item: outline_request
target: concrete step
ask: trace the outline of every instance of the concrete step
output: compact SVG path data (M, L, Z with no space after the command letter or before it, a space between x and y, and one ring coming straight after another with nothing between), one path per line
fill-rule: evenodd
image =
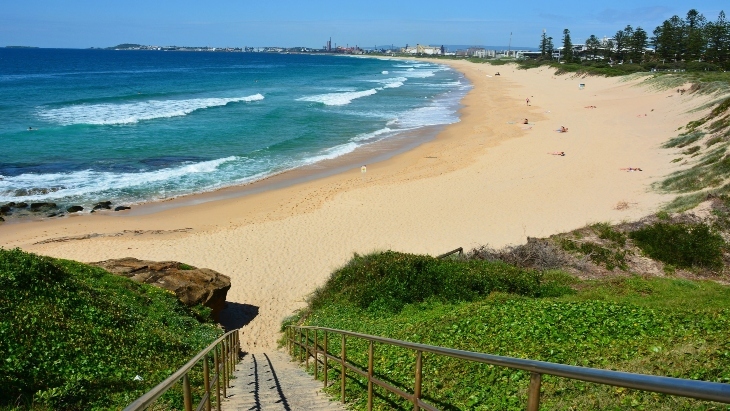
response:
M322 383L314 379L295 363L291 362L285 353L277 351L266 353L247 354L237 366L237 371L233 374L235 378L230 380L232 387L227 390L228 397L223 402L223 410L266 411L304 411L311 410L334 411L342 411L346 409L342 404L330 400L328 396L321 391Z

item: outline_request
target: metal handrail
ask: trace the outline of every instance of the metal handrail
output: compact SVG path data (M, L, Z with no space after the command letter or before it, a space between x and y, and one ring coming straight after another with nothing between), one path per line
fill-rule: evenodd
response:
M205 393L201 401L197 406L196 410L202 410L204 406L207 411L211 411L211 387L216 386L217 409L221 410L221 379L222 385L223 397L226 397L226 390L229 385L230 375L235 370L235 366L238 362L238 355L240 348L239 330L235 329L226 333L200 352L172 375L127 406L123 411L132 411L143 410L151 405L182 378L184 406L185 411L192 411L192 398L188 374L193 367L203 360ZM210 372L208 363L210 351L213 351L214 363L214 379L210 381Z
M327 384L328 359L338 362L342 368L341 379L341 401L345 404L345 371L350 370L368 379L368 410L372 409L373 384L376 384L413 403L414 411L418 411L422 408L431 411L440 411L432 405L424 402L421 398L422 364L422 353L429 353L498 366L528 371L532 374L528 389L527 411L537 411L539 407L541 378L543 374L607 385L616 386L725 403L730 403L730 384L649 375L599 369L479 353L404 341L324 327L302 326L289 326L287 333L287 340L290 356L295 345L300 347L300 358L305 351L307 367L311 355L314 359L314 378L318 375L318 356L322 356L325 388ZM373 366L373 346L374 342L415 350L416 356L415 383L411 394L374 377ZM363 370L348 362L346 352L345 343L348 336L368 341L368 370ZM340 357L332 355L328 351L328 333L339 334L342 340ZM318 342L318 331L324 332L323 346L321 349ZM314 331L313 346L309 344L310 340L309 335L310 330Z

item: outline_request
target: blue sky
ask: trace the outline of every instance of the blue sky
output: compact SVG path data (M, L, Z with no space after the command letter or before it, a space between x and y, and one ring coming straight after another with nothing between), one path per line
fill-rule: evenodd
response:
M569 28L574 43L583 42L591 33L600 37L611 35L626 25L640 26L650 33L664 20L675 14L682 16L691 8L696 8L710 20L715 20L723 6L730 12L727 1L709 0L694 4L674 0L656 1L623 1L597 2L584 0L516 1L454 0L450 1L320 0L289 1L273 0L168 1L142 0L109 1L73 0L4 0L0 12L0 46L10 45L79 48L112 46L121 43L133 43L159 45L228 46L295 46L322 47L330 36L337 45L357 45L367 47L390 44L400 45L411 44L507 45L512 31L512 46L536 47L543 29L558 42L564 28Z

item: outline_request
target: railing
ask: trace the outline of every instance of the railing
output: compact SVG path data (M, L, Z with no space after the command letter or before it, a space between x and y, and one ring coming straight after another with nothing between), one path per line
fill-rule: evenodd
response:
M459 248L453 250L446 253L440 255L435 258L440 259L441 259L454 254L458 253L460 256L463 255L463 247L459 247Z
M240 350L239 330L234 330L226 333L198 354L172 375L126 407L123 411L131 411L144 410L152 404L179 381L182 381L184 410L193 411L189 373L202 359L203 363L204 394L200 402L195 409L199 411L203 409L211 411L212 395L211 390L215 387L217 409L221 410L221 390L223 398L227 397L226 391L229 386L230 376L238 362L238 354ZM209 363L211 350L213 359L213 378L212 381Z
M293 348L298 345L299 360L304 361L309 368L309 357L314 357L314 378L318 379L319 357L322 356L324 387L328 387L328 359L340 364L341 402L345 404L345 392L346 374L348 370L367 378L368 410L372 410L373 402L373 386L377 385L411 402L415 411L422 409L433 411L439 411L436 407L423 401L421 397L423 353L429 353L498 366L527 371L531 372L526 410L531 411L539 410L541 378L544 374L589 382L725 403L730 403L730 384L700 381L605 370L485 354L408 342L352 332L320 327L290 326L287 330L287 344L290 355L293 355ZM374 346L375 342L414 350L416 355L415 378L412 394L404 391L375 377L373 368ZM368 370L363 370L347 361L346 337L352 337L368 341ZM328 350L328 334L338 334L341 338L341 351L339 357L330 354ZM322 346L318 342L318 331L323 333ZM309 337L313 331L313 340Z

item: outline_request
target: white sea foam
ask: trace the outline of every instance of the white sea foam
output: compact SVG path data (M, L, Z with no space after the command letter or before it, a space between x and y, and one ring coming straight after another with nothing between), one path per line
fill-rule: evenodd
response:
M385 70L380 73L384 75L386 75L390 73L386 70Z
M105 191L115 191L148 187L155 184L177 181L183 178L198 174L208 174L216 172L223 164L237 160L236 155L224 158L181 165L180 166L145 172L131 173L102 172L87 170L67 173L27 174L3 178L0 182L0 202L19 201L53 200L69 197L86 196Z
M38 114L43 119L63 125L82 124L103 125L126 124L136 123L140 121L180 116L184 116L197 110L214 107L224 106L230 103L241 102L249 102L263 100L264 96L260 94L250 95L251 96L228 98L203 98L180 100L151 100L131 103L117 104L104 103L100 104L80 104L54 109L40 108Z
M350 104L353 100L364 97L376 94L378 90L374 89L367 89L369 90L338 93L332 93L309 96L302 97L296 100L299 101L317 102L330 106L337 106Z
M411 129L428 126L452 124L458 122L459 118L455 109L455 101L457 100L452 101L444 99L440 99L435 101L429 106L413 109L399 115L397 119L388 122L386 126L401 129Z
M387 127L368 133L364 133L352 138L351 141L364 142L370 142L386 134L394 132L391 128Z
M341 156L352 152L357 149L360 145L354 142L349 142L344 144L338 145L324 150L323 149L321 153L308 158L304 162L304 164L313 164L322 161L336 158Z
M402 87L408 79L405 77L396 77L392 78L373 80L366 80L369 82L377 83L382 85L378 90L390 88L395 88Z

